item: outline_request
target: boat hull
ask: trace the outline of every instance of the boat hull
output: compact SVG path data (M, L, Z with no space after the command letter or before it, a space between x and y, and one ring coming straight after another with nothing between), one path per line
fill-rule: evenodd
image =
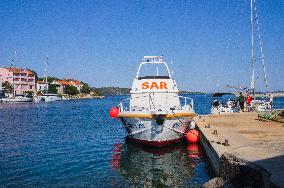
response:
M62 97L56 96L44 96L44 101L47 102L57 101L61 101L62 99Z
M3 98L0 100L4 103L17 103L28 102L32 102L33 99L31 98Z
M120 118L128 134L128 138L133 141L140 144L152 146L157 147L161 147L179 142L181 141L187 132L192 127L190 124L193 117L180 117L176 118L165 118L163 123L157 123L156 119L152 118Z
M153 147L166 147L164 146L175 144L181 141L183 140L181 139L185 138L183 136L179 138L174 140L157 141L152 141L137 139L129 137L128 138L135 143L142 145L145 145Z
M45 95L41 96L38 96L34 98L34 101L37 102L46 102L61 101L62 99L62 97L57 95Z
M241 109L237 108L221 107L223 106L219 107L212 107L211 110L211 114L221 114L236 113L240 111L240 110Z

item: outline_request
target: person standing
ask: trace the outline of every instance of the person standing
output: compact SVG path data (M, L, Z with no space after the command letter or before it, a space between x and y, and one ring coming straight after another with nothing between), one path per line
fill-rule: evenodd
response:
M237 97L237 101L239 102L239 104L240 109L243 113L244 109L244 105L245 99L243 95L242 96L242 92L238 93L240 94L238 98Z
M269 108L272 109L273 105L273 94L271 93L269 93Z
M247 98L247 102L246 100L247 104L247 110L248 112L251 111L251 104L252 98L250 94L248 92Z

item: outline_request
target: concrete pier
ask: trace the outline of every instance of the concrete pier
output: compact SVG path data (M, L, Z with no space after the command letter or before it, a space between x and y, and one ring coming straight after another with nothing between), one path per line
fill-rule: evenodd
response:
M262 182L260 185L263 187L275 186L280 187L284 187L284 123L269 121L262 121L258 120L258 114L250 112L251 113L239 113L219 115L208 115L195 117L195 120L201 132L201 143L217 176L226 176L225 168L231 168L226 166L224 159L227 158L231 158L240 162L246 163L248 167L253 169L253 171L258 172ZM237 173L242 173L239 168ZM258 175L254 175L250 178L254 178Z

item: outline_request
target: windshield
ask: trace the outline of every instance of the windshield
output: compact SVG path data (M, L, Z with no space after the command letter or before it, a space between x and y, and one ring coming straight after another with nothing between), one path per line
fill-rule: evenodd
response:
M146 64L146 65L144 64L141 68L139 73L139 77L153 77L153 76L157 77L161 77L168 78L169 76L169 74L165 65L163 64Z

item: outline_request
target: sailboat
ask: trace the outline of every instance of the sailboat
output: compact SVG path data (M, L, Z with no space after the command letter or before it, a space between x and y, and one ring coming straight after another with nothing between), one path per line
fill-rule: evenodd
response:
M251 0L251 15L250 19L251 27L251 52L252 72L250 88L251 89L254 100L252 100L251 105L252 110L259 111L268 111L272 110L271 98L269 101L265 100L264 99L260 100L255 99L255 90L256 86L255 71L255 54L254 47L255 49L254 38L254 23L256 20L256 23L258 35L259 44L261 57L261 61L263 69L265 85L266 89L268 89L268 85L267 76L264 58L263 47L263 43L261 39L258 15L256 5L256 0ZM272 97L271 95L268 97Z
M228 88L233 88L238 90L239 92L233 93L237 96L238 96L240 92L246 95L249 93L252 93L254 100L251 101L250 111L269 111L272 109L271 98L269 101L265 100L264 99L260 100L255 99L256 78L255 77L255 57L254 30L254 22L256 21L258 36L259 43L261 56L261 61L263 69L265 85L266 88L268 88L267 76L265 64L264 60L263 45L261 38L260 31L258 16L256 6L256 0L251 0L250 6L250 10L251 38L251 54L252 72L251 79L250 88L244 87L239 87L227 85ZM214 100L212 104L211 111L212 114L232 113L240 111L236 104L232 101L228 101L226 105L224 105L217 100ZM271 94L270 97L272 97Z
M60 101L62 100L62 96L58 94L52 94L45 92L47 93L45 93L41 95L36 96L34 99L35 102L45 102ZM45 66L46 66L44 70L45 83L48 83L47 78L47 71L48 61L48 57L46 57L46 59Z

